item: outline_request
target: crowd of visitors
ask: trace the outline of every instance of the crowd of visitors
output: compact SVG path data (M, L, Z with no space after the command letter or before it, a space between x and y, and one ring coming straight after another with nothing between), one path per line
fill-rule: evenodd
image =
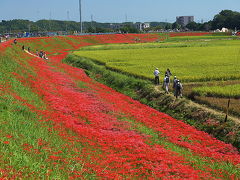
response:
M36 55L40 57L40 58L47 59L48 59L46 54L47 53L41 50L40 53L37 49L36 51Z
M9 41L10 36L8 35L3 35L1 36L0 37L0 43L3 42L7 41L8 39Z
M43 50L40 51L36 50L36 54L35 55L39 57L47 60L48 58L46 52L42 51ZM27 50L30 54L31 52L31 48L29 47L28 46ZM25 50L25 46L23 44L22 49L23 50Z
M174 95L176 98L181 97L182 97L183 90L183 86L179 79L178 80L176 76L174 76L172 90L173 88ZM168 95L169 91L170 83L170 78L172 75L171 71L169 70L171 69L167 69L164 76L162 87ZM160 73L157 67L154 71L155 80L154 78L154 80L156 85L159 85L160 84L159 75Z

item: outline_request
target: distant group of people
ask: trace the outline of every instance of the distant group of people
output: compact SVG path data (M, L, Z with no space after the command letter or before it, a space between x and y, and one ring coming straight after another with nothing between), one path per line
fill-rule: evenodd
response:
M177 97L175 98L182 97L183 88L182 84L179 79L178 80L176 76L175 75L173 81L173 85L172 87L174 92L174 96ZM169 91L170 81L170 76L171 78L172 74L170 70L171 69L167 69L165 73L165 76L164 76L162 88L166 90L165 91L168 95ZM155 80L154 78L154 80L156 85L159 85L160 84L159 75L160 73L157 67L154 71Z
M9 41L10 36L8 35L3 35L1 36L0 37L0 43L3 42L7 41L8 39Z
M38 56L39 57L47 60L48 58L46 54L47 53L41 50L41 51L36 50L36 56ZM31 52L31 50L29 46L27 49L27 50L30 54ZM23 50L25 50L25 46L23 44L22 49Z
M40 58L47 59L48 59L46 54L47 53L41 50L40 53L37 49L36 51L36 55L40 57Z

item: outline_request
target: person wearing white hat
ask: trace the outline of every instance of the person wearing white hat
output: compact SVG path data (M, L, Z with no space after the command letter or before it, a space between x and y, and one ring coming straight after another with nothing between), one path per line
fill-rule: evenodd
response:
M177 82L177 78L178 77L174 76L173 83L173 89L175 89Z
M157 67L154 72L155 80L155 84L158 85L159 85L159 75L160 73Z

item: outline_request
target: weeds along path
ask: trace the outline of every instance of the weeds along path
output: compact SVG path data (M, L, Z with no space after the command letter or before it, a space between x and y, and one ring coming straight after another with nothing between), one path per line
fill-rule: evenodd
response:
M41 177L49 176L55 178L64 174L68 178L88 178L92 177L114 179L134 178L141 179L145 178L196 179L228 179L240 177L239 167L240 161L240 155L238 151L230 145L226 144L215 139L203 132L199 131L194 128L138 102L118 92L89 78L82 69L75 68L62 63L62 59L68 54L67 50L79 48L82 44L87 45L93 43L134 42L133 38L138 36L128 35L119 37L110 36L88 37L76 37L60 38L62 45L58 43L59 39L55 42L51 38L40 41L39 39L31 40L27 46L34 46L43 44L47 41L46 47L48 48L49 56L49 61L18 51L19 55L28 63L22 65L27 69L31 70L33 73L26 71L21 74L21 72L16 72L12 74L25 86L30 88L32 92L38 96L45 104L46 108L39 108L34 106L32 102L19 98L19 101L26 101L31 112L35 113L42 118L41 121L46 122L53 122L53 127L54 131L58 132L59 139L64 139L66 147L62 152L48 155L45 159L42 156L41 162L46 160L46 166L50 168ZM26 44L29 39L21 41L19 45ZM16 53L12 58L19 59ZM73 151L71 148L75 149L70 155L68 151ZM11 173L18 172L18 169Z

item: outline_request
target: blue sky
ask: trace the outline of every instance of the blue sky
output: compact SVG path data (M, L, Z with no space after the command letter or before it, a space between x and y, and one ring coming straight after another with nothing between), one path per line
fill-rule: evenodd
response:
M240 12L240 0L82 0L83 21L91 21L91 15L93 15L93 20L100 22L122 22L126 20L134 22L162 21L173 22L176 20L176 16L193 15L196 22L212 20L213 16L222 10L227 9ZM35 21L41 19L50 19L79 21L79 10L78 6L79 0L0 0L0 20L23 19L27 19Z

